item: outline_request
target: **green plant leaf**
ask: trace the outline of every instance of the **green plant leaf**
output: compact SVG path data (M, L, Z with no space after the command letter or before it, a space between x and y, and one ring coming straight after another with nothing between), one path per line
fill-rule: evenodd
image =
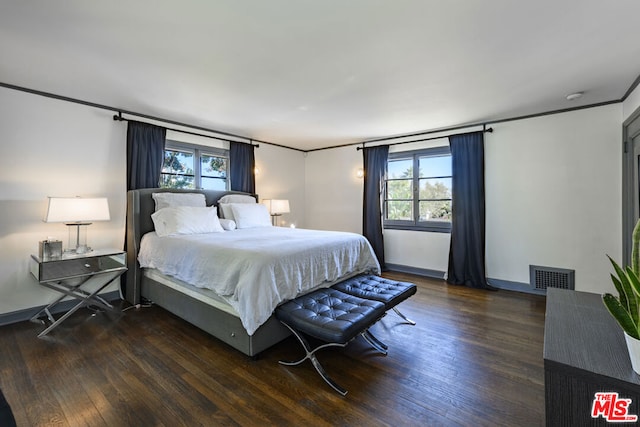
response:
M632 268L637 275L640 274L640 218L636 224L632 232L632 256L631 254Z
M626 271L626 275L635 298L634 300L628 300L628 311L632 317L636 325L640 324L640 280L636 274L631 267L627 267ZM635 306L631 305L635 302Z
M619 295L619 299L621 303L623 306L628 308L628 303L625 292L622 285L620 281L617 277L612 274L611 273L611 278L617 291Z
M619 300L611 294L607 294L602 295L603 302L608 310L625 332L629 335L637 339L640 339L640 334L638 331L637 323L634 322L631 316L621 304Z
M635 324L638 324L639 320L639 302L638 297L634 291L630 282L630 279L627 274L612 258L608 256L610 261L613 266L618 278L620 287L622 291L618 288L619 296L619 301L623 306L632 318ZM617 284L614 280L614 284L617 288Z
M640 279L637 274L631 267L627 267L626 272L627 277L632 288L636 296L640 296Z

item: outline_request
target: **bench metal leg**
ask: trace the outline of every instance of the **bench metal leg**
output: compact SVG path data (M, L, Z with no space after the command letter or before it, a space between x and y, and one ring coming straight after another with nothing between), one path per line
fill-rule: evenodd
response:
M393 307L394 312L404 320L408 323L412 325L416 325L416 322L408 318L403 314L395 307Z
M327 384L343 396L347 395L347 390L343 388L333 381L328 375L316 357L315 352L323 348L336 346L341 347L345 347L348 343L341 344L339 343L329 343L321 345L312 350L306 339L294 329L284 322L280 322L285 326L295 335L305 350L306 354L303 358L297 361L279 361L280 364L290 366L294 366L299 364L308 359L310 360L316 370Z
M368 329L361 333L361 334L364 339L373 347L380 352L386 356L387 352L388 346L378 339L371 333L369 329Z

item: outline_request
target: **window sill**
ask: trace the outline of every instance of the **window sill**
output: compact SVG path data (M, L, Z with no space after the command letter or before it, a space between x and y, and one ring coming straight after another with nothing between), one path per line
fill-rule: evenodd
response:
M429 226L400 225L383 225L383 230L402 230L409 231L426 232L447 233L451 233L451 229L450 225L441 227Z

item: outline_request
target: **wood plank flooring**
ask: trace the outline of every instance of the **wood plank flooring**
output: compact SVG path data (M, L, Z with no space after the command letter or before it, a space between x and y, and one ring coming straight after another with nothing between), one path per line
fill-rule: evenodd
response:
M158 307L128 310L122 316L103 312L94 316L84 308L43 339L35 337L42 327L29 322L0 327L0 386L13 410L18 426L215 426L219 425L394 426L536 426L544 424L543 338L545 297L499 290L494 292L447 285L443 282L399 273L387 273L387 277L417 283L419 292L398 308L418 323L415 327L403 323L392 311L375 326L372 332L390 347L388 357L374 352L360 337L343 349L333 348L320 351L318 357L330 375L350 392L343 398L323 381L308 361L292 368L277 364L280 359L292 360L302 355L302 350L292 337L264 352L254 361Z

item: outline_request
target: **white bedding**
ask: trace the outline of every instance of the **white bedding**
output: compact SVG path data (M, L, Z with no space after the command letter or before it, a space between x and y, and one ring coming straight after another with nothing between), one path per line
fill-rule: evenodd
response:
M250 336L269 318L278 304L316 288L330 286L340 279L362 273L380 273L380 268L371 246L363 236L353 233L322 231L276 227L262 227L215 233L159 237L155 232L147 233L142 239L138 260L142 268L155 268L162 273L179 279L197 287L211 289L224 298L239 314L243 325Z

